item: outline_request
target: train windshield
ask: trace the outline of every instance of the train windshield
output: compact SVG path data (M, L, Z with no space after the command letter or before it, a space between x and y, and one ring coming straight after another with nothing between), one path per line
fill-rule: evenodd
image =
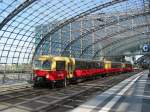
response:
M48 60L43 61L39 60L35 60L34 63L34 69L39 69L50 70L51 68L51 62Z
M49 70L50 70L51 66L51 62L47 60L43 62L42 65L42 69Z

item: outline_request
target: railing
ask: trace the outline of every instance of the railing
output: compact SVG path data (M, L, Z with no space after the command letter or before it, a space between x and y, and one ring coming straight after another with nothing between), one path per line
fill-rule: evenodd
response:
M23 82L31 82L33 77L33 73L30 71L2 71L1 69L0 74L0 84L13 83L17 83L20 82L18 83Z

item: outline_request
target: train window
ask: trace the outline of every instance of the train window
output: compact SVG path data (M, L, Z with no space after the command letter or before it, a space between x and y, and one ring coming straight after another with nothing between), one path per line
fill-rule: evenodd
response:
M97 63L97 68L104 68L104 63L102 62L97 62L96 65Z
M95 62L90 62L89 64L91 69L95 68Z
M85 69L86 69L86 65L87 65L85 61L76 60L76 67L74 68L78 69L82 69L80 70Z
M49 60L45 60L47 61L44 61L42 65L42 69L49 70L50 70L51 66L51 62Z
M88 69L89 65L88 62L83 62L83 69Z
M96 61L98 62L86 61L76 60L76 64L75 69L82 69L80 70L85 69L90 69L95 68L100 69L98 68L103 68L104 65L103 62Z
M126 67L132 67L132 65L130 64L126 64Z
M39 60L35 60L34 63L34 69L41 69L41 63L43 63Z
M90 69L94 68L94 63L92 62L88 62L88 69Z
M94 62L94 67L92 68L98 68L97 63L98 62Z
M117 68L116 65L116 63L112 63L111 67L113 68Z
M113 68L121 68L119 66L121 65L118 63L112 63L111 66Z
M65 61L56 61L56 70L65 70Z
M100 68L100 63L96 62L95 64L97 65L95 65L97 69Z
M86 62L85 67L87 69L91 68L90 67L90 66L89 62Z
M80 63L81 62L77 61L75 63L75 69L80 69L81 67Z

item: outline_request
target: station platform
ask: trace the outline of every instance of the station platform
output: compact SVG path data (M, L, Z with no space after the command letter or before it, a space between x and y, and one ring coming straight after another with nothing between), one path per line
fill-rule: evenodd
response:
M125 80L113 87L109 89L101 94L94 97L89 100L81 105L77 107L73 110L70 112L150 112L150 78L148 78L148 71L143 71Z

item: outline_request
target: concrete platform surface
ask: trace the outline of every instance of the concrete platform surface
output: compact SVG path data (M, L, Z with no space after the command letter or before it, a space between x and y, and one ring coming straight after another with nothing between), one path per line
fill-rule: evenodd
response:
M133 76L123 81L115 86L111 88L99 95L84 103L73 110L70 112L150 112L150 78L148 78L148 71L143 71L143 72L136 74Z

